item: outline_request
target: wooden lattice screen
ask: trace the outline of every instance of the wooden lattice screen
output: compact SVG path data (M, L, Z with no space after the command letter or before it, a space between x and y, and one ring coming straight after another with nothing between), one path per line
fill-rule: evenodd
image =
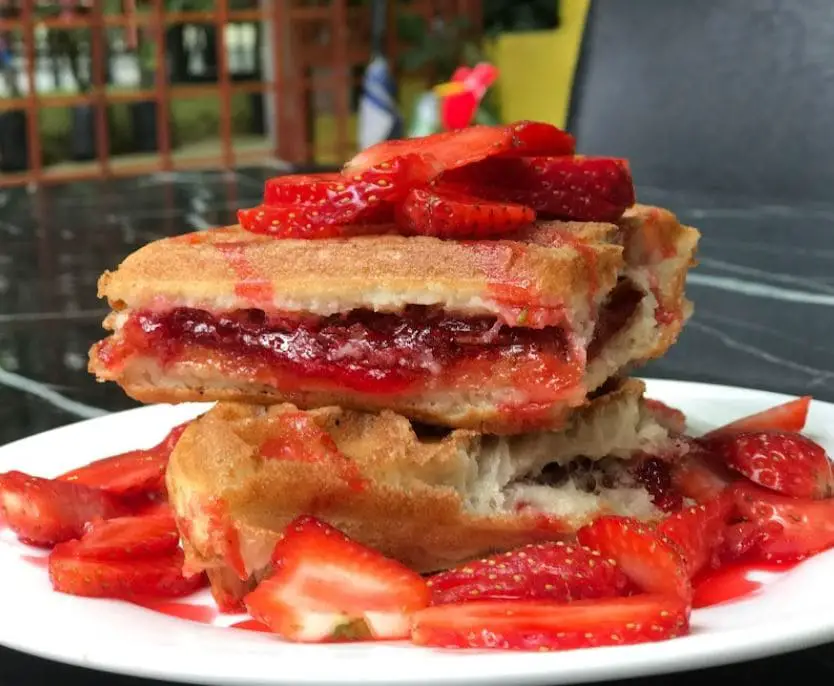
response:
M347 0L252 0L248 3L232 0L215 0L206 11L172 11L170 0L118 0L121 11L105 10L105 0L0 0L0 36L17 36L22 47L16 59L24 74L22 94L0 97L0 117L7 112L25 112L26 168L18 171L0 171L0 186L129 175L186 168L231 168L267 158L305 165L314 162L314 151L343 160L354 151L355 132L351 126L352 94L361 81L361 69L370 57L370 3ZM52 29L89 31L90 87L79 93L37 93L37 33ZM45 109L89 105L94 111L95 163L52 169L44 165L39 122ZM171 26L192 24L214 27L216 45L216 78L208 83L170 83L166 35ZM179 99L214 97L219 101L218 150L211 155L178 159L173 153L171 130L172 105ZM155 154L136 160L114 162L108 135L108 108L117 103L155 103ZM106 74L108 32L120 31L130 45L140 36L153 45L152 85L121 91L108 86ZM390 0L386 51L393 67L401 48L396 29L397 11L419 12L425 16L467 16L477 27L480 16L480 0ZM224 28L234 22L258 23L263 33L258 78L237 81L230 75ZM234 95L262 93L269 144L257 150L236 150L233 139L231 101ZM315 118L321 111L329 112L332 123L332 146L316 141ZM56 6L67 5L69 11L55 12Z

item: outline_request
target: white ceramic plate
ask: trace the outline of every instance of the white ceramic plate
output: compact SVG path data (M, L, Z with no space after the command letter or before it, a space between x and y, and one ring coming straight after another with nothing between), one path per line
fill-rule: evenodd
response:
M463 652L425 649L397 643L317 646L285 644L271 635L226 628L243 618L222 616L209 625L172 617L121 602L75 598L51 591L46 572L26 558L44 553L22 545L7 531L0 533L0 639L2 645L60 661L113 672L187 682L244 685L267 684L565 684L686 670L772 655L834 640L834 594L829 590L834 573L834 551L816 557L786 573L770 576L758 595L693 612L690 636L660 643L543 654L507 652ZM75 424L39 435L0 448L0 471L15 469L50 477L112 453L155 443L173 426L206 407L192 406L152 406ZM696 432L786 400L785 396L743 389L670 381L649 381L649 395L683 408ZM815 401L812 407L807 431L834 453L834 405ZM187 603L212 605L206 591Z

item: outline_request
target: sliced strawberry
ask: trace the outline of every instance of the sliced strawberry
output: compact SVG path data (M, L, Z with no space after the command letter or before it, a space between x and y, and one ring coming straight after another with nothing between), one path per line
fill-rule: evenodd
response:
M701 449L699 445L692 443L692 451L671 465L671 478L673 487L685 497L702 504L710 502L718 497L736 477L713 457Z
M834 480L830 461L823 447L800 434L788 432L744 432L740 433L723 433L702 439L701 444L704 448L720 458L729 468L742 474L753 482L784 494L802 498L826 498L831 496Z
M304 175L300 174L289 174L271 178L266 181L263 199L263 204L282 204L311 205L326 201L335 194L339 192L339 188L344 186L346 177L337 172Z
M272 631L288 640L304 642L404 638L409 635L410 615L429 604L430 592L423 578L403 565L353 541L335 529L309 516L302 516L289 525L273 553L274 572L243 600L254 618L268 625Z
M239 220L244 229L259 233L264 233L280 238L327 238L362 233L360 225L389 223L393 218L393 205L403 200L413 186L421 184L437 173L433 163L416 154L408 154L381 163L361 172L349 175L324 175L320 178L305 176L288 176L271 179L267 182L264 204L251 210L241 210Z
M631 583L614 562L601 557L600 553L578 545L567 545L562 542L529 545L513 551L472 562L434 575L428 581L434 605L494 599L515 600L547 600L558 602L627 595Z
M713 436L726 433L761 431L778 431L799 432L805 427L812 397L804 396L729 423L710 432L706 436Z
M372 146L359 153L345 165L344 173L349 175L358 173L407 154L417 154L436 166L436 172L466 165L493 155L512 151L516 142L515 133L510 127L504 126L491 127L487 126L473 126L456 131L440 133L418 138L385 141ZM423 182L429 182L433 176L428 176Z
M774 493L747 483L740 483L732 488L737 510L742 517L756 526L755 530L747 529L745 543L746 557L775 562L788 562L800 560L834 546L834 500L802 500Z
M190 423L186 422L172 429L159 444L149 449L136 450L95 461L57 477L61 481L95 487L112 494L127 497L160 493L164 491L164 476L169 458L180 437Z
M276 205L262 205L238 211L238 221L241 227L250 232L270 235L282 239L293 239L316 240L377 234L387 232L382 230L381 225L371 224L363 225L341 224L337 222L328 222L315 206L298 206L286 204Z
M644 405L649 412L655 417L657 421L670 431L677 434L683 434L686 430L686 416L682 411L656 399L644 398Z
M408 195L401 205L397 207L396 223L402 233L432 236L443 238L459 238L476 239L507 234L529 225L535 220L535 212L527 207L510 203L485 201L469 195L446 189L414 188Z
M726 523L733 509L733 500L730 494L725 492L711 502L687 508L666 518L658 527L658 532L674 543L683 554L690 580L713 559L722 544Z
M687 599L691 598L691 589L685 561L677 548L660 534L634 519L615 516L603 516L578 531L577 538L583 545L601 552L603 556L613 559L628 577L643 590L649 593L661 593Z
M161 514L138 517L122 517L91 523L80 540L67 544L73 547L76 555L88 559L111 560L124 560L172 553L178 548L179 535L172 515Z
M516 203L533 208L542 217L587 221L616 221L635 201L635 192L628 163L621 159L572 156L551 157L493 158L465 167L444 173L441 180L476 196L495 201Z
M509 156L547 156L572 155L575 151L575 140L570 134L550 124L531 121L519 121L507 126L512 134L512 149L505 154Z
M358 154L345 164L345 173L352 173L364 170L406 154L418 154L437 165L437 171L454 169L477 162L491 156L572 155L575 149L575 141L571 135L552 125L540 122L521 121L501 126L473 126L454 131L440 133L418 138L386 141L370 147ZM432 175L423 181L431 180Z
M643 485L650 495L655 506L665 512L673 512L679 510L682 506L683 502L681 493L675 487L672 482L672 468L668 462L655 458L648 458L641 461L633 468L632 473L637 482Z
M205 583L205 577L201 575L185 578L182 573L184 554L179 550L163 555L127 560L96 560L79 557L73 541L57 545L49 555L49 573L53 588L58 591L77 596L129 599L151 596L158 597L178 597L192 593Z
M100 490L86 486L34 477L16 471L0 474L0 507L7 525L24 541L37 545L48 546L81 536L87 523L102 519L108 519L126 514L125 507L113 496Z
M674 597L655 595L641 595L627 598L586 600L565 604L542 602L496 601L436 606L417 612L413 621L412 641L419 645L452 648L469 648L542 651L631 644L664 640L688 633L690 609L686 601Z

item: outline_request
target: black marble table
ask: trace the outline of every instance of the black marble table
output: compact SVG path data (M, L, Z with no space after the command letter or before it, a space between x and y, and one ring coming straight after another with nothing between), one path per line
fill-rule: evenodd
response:
M232 173L176 173L102 183L77 183L29 192L23 189L0 190L0 445L50 428L136 405L114 385L97 384L86 371L87 349L103 333L99 325L106 309L96 298L96 281L102 270L115 267L127 254L153 239L230 222L237 208L257 203L264 179L277 171L259 167ZM701 195L641 187L641 201L666 206L703 232L699 268L690 275L688 291L697 309L678 345L663 359L644 369L644 375L746 386L834 400L834 223L834 206L767 205L728 195ZM834 648L822 647L769 659L675 676L676 684L706 683L727 675L736 683L775 683L809 671L808 677L834 674ZM136 685L149 682L74 669L0 648L0 686L45 683ZM622 682L660 686L669 677Z

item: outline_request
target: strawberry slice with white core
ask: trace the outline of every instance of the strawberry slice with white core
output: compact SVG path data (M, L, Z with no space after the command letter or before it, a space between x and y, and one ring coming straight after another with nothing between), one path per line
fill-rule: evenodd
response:
M75 542L77 555L92 559L111 560L126 560L173 553L177 550L179 543L179 534L172 514L151 514L145 516L121 517L89 524L85 533L79 541Z
M492 156L571 155L574 151L575 142L572 136L552 125L538 122L519 121L505 126L474 126L412 139L384 141L366 149L347 162L344 169L344 174L354 174L407 154L417 154L434 163L436 172L458 168ZM431 176L423 181L431 181Z
M111 560L89 559L79 554L79 549L75 540L57 545L49 555L49 575L54 589L63 593L87 597L98 597L136 600L149 597L170 598L185 596L199 589L205 582L204 574L185 578L182 572L184 555L180 549L170 553L126 560Z
M414 188L396 210L395 219L400 232L405 235L422 235L453 239L481 239L511 233L529 225L535 220L535 212L531 209L518 204L486 201L473 196L446 189L426 189Z
M274 572L243 600L254 618L266 624L274 632L287 640L305 642L400 639L408 637L412 613L429 605L430 592L423 578L403 565L355 542L334 528L310 516L302 516L289 525L273 554Z
M724 433L702 439L701 444L704 448L721 459L727 467L743 475L755 483L783 494L799 498L829 498L834 490L834 476L829 458L824 448L807 437L793 432L761 431L757 432Z
M538 651L537 652L632 644L664 640L688 633L690 607L684 599L659 595L640 595L627 598L584 600L565 604L531 601L489 601L456 605L437 605L415 614L412 641L419 645L439 647Z
M603 556L613 559L630 579L645 592L676 596L687 600L691 599L691 588L685 560L676 546L657 531L634 519L615 516L603 516L578 531L577 538L583 545L601 552Z
M512 551L467 563L431 576L428 582L433 594L433 604L447 604L495 599L538 600L565 602L583 599L623 596L631 590L631 583L616 564L599 553L573 543L567 544L561 541L528 545Z
M59 476L58 480L76 484L94 487L115 495L127 497L156 494L164 491L164 475L168 460L182 434L191 422L186 422L173 428L160 443L151 448L135 450L118 455L97 460Z
M125 506L113 496L101 490L82 485L36 477L15 471L0 474L0 511L6 524L25 542L42 546L49 546L81 536L87 523L128 514Z
M745 519L736 533L736 556L748 559L779 563L794 562L834 547L834 499L806 500L777 494L749 483L738 483L732 490L738 514Z

